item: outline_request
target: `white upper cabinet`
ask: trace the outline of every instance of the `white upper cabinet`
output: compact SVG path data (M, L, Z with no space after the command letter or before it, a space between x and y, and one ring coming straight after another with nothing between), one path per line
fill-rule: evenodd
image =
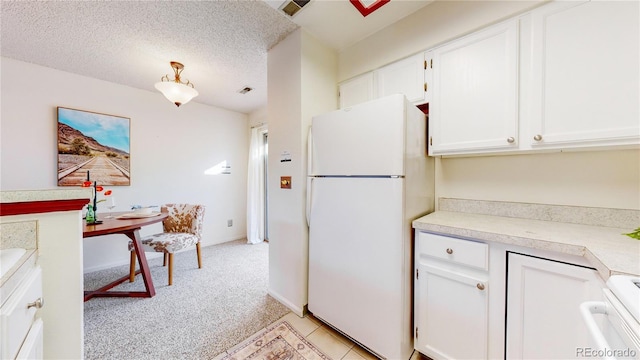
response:
M424 102L425 98L425 56L423 52L391 64L374 71L377 84L377 97L383 97L389 95L400 93L405 95L410 102L418 104Z
M369 72L339 84L339 104L341 109L355 105L364 102L372 100L376 98L374 83L374 76L372 72Z
M427 90L426 77L428 73L426 70L425 53L421 53L398 61L383 67L343 82L339 84L340 102L340 108L349 107L364 102L394 94L404 94L411 103L418 104L422 104L427 102Z
M425 62L424 71L424 96L423 103L430 103L433 98L433 51L427 51L424 55Z
M534 9L531 14L532 32L531 36L532 60L523 70L523 79L530 84L531 90L527 112L530 132L526 141L533 148L546 148L618 145L631 145L640 143L640 84L639 80L640 58L639 1L615 1L567 2L562 1Z
M446 44L433 50L433 92L429 110L431 142L430 155L455 154L461 152L478 152L503 149L516 148L518 137L518 20L512 20L485 29Z

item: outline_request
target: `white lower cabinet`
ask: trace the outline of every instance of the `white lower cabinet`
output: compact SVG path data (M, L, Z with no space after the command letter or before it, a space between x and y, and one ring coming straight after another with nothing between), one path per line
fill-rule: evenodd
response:
M576 359L580 348L593 347L579 310L581 302L602 299L603 280L583 257L501 243L473 241L420 231L416 231L414 294L414 349L434 360L445 359Z
M26 359L30 360L43 359L43 321L38 318L32 325L26 338L16 358L18 360Z
M594 269L556 261L514 253L508 253L507 298L506 359L576 359L580 349L592 346L589 335L579 312L579 306L582 302L601 299L604 283Z
M414 309L415 321L414 346L417 350L433 359L488 359L488 295L489 289L487 268L488 250L487 244L419 232L417 237L416 256L415 305Z
M37 317L37 310L43 306L42 293L42 272L40 267L36 267L28 273L0 309L0 325L2 336L0 340L0 359L43 359L43 338L42 331L43 327L42 320Z

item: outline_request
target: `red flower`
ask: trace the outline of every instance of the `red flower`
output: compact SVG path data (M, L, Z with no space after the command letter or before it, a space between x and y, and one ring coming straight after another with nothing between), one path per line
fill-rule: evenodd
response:
M96 189L96 191L100 192L104 190L103 186L98 186L97 184Z
M108 190L106 191L105 191L104 195L107 196L111 195L112 194L112 190Z
M90 181L85 181L82 183L82 187L90 187L92 186L92 182Z

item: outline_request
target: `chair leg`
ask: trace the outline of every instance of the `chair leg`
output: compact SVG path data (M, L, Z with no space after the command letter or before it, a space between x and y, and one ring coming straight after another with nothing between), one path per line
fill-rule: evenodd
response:
M168 285L170 286L172 285L172 281L173 263L173 253L168 253Z
M134 282L135 276L135 269L136 259L136 255L135 251L130 251L130 276L129 280L130 282Z
M201 249L200 242L196 243L197 258L198 262L198 267L201 268L202 268L201 251Z
M167 265L168 253L164 253L163 256L163 266L166 266Z

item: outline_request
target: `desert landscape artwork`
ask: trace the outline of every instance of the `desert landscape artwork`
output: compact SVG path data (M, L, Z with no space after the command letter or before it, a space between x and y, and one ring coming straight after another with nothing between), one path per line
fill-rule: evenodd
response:
M58 127L58 186L82 186L84 181L89 180L103 186L130 186L130 119L123 117L92 112L61 107L57 107Z

